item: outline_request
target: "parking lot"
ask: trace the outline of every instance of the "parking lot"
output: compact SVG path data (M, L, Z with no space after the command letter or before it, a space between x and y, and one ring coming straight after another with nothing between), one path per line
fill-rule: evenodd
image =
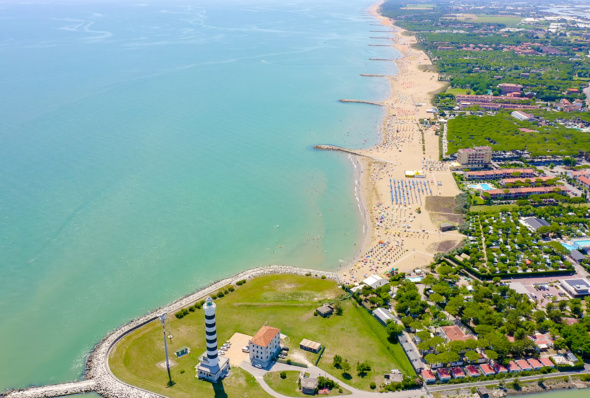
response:
M238 366L244 361L249 360L249 353L242 352L242 348L249 345L248 344L252 337L241 333L235 333L230 339L231 347L225 352L224 356L229 359L231 366ZM220 346L224 343L220 342Z

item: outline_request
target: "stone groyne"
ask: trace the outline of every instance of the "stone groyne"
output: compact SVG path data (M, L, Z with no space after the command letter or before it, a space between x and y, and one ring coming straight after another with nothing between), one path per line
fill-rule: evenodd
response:
M360 76L367 77L387 77L387 75L375 74L360 74Z
M264 275L281 274L310 275L330 279L343 283L337 273L286 266L275 265L266 267L260 267L241 272L233 276L212 283L206 287L179 299L168 305L157 309L143 316L137 318L110 333L96 345L88 357L86 363L86 370L82 381L22 389L10 391L0 395L7 398L43 398L69 395L94 391L107 398L164 398L164 396L128 384L116 378L110 369L108 361L111 350L118 341L131 332L157 319L161 313L173 313L200 300L222 288L230 284Z
M344 103L357 103L373 105L379 106L383 106L383 104L379 102L375 102L362 100L346 99L340 99L339 102Z
M378 44L369 44L369 46L387 47L391 47L394 45Z

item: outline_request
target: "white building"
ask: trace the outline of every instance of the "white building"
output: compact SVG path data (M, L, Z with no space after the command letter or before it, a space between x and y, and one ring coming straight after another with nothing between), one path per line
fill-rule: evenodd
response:
M590 283L588 280L579 278L581 279L564 279L560 281L561 287L570 294L573 298L577 298L585 296L590 295Z
M376 289L388 283L389 281L375 274L369 277L363 281L364 284L371 287L371 288Z
M396 320L394 316L389 311L384 308L378 308L372 311L372 315L380 321L383 325L387 325L387 322L390 321L395 322Z
M249 350L250 360L253 365L260 365L264 367L268 366L272 360L277 356L281 349L280 344L280 330L269 326L263 326L249 342Z
M520 121L527 121L533 118L533 116L524 112L520 111L513 111L510 115Z

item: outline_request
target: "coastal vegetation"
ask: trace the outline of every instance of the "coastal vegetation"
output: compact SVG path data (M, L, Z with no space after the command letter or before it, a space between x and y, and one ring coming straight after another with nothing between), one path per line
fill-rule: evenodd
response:
M290 348L290 356L302 356L314 364L318 355L299 349L299 342L305 338L320 342L326 348L317 366L348 384L360 389L369 390L371 381L381 385L384 374L397 367L406 374L414 375L410 363L398 343L389 341L384 327L374 318L352 300L342 300L342 313L328 318L313 316L316 308L324 302L339 300L344 294L334 281L321 278L291 275L271 275L258 277L236 288L234 292L216 299L217 307L217 328L219 342L226 341L236 332L252 335L265 323L278 328L289 338L282 343ZM109 364L115 375L122 380L149 390L175 397L213 395L212 384L196 379L194 368L198 361L198 356L205 351L204 317L202 310L195 310L180 318L170 317L169 333L173 336L169 344L169 353L185 345L191 349L190 354L180 358L174 358L175 365L170 369L174 386L167 387L168 378L165 368L156 365L164 360L161 324L155 322L145 325L121 340L112 351ZM257 385L249 383L248 375L234 367L231 376L222 382L228 396L265 396ZM368 361L371 369L361 373L334 367L334 355L340 355L355 369L357 364ZM253 395L232 395L234 385L240 385Z
M588 133L563 127L545 126L540 126L536 123L524 121L519 121L513 118L508 111L502 111L492 116L461 115L448 121L448 154L456 153L458 149L476 146L489 146L495 151L528 150L532 156L553 155L566 156L577 155L582 148L590 148L590 137Z

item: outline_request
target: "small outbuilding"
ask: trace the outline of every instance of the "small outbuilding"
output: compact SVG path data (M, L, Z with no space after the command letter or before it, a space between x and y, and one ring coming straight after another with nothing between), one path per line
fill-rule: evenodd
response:
M316 353L319 352L320 348L321 348L321 344L307 339L303 339L300 343L300 348L304 350Z
M374 289L376 289L390 282L386 279L385 279L380 276L376 274L369 277L363 281L364 284Z
M186 347L182 347L175 352L176 356L179 358L186 355L190 353L190 349L189 348L185 346Z
M326 303L316 309L316 312L321 316L325 318L328 317L333 314L334 309L331 305Z
M311 395L315 395L319 383L317 378L313 378L307 377L309 378L303 378L301 381L301 392L304 394Z

